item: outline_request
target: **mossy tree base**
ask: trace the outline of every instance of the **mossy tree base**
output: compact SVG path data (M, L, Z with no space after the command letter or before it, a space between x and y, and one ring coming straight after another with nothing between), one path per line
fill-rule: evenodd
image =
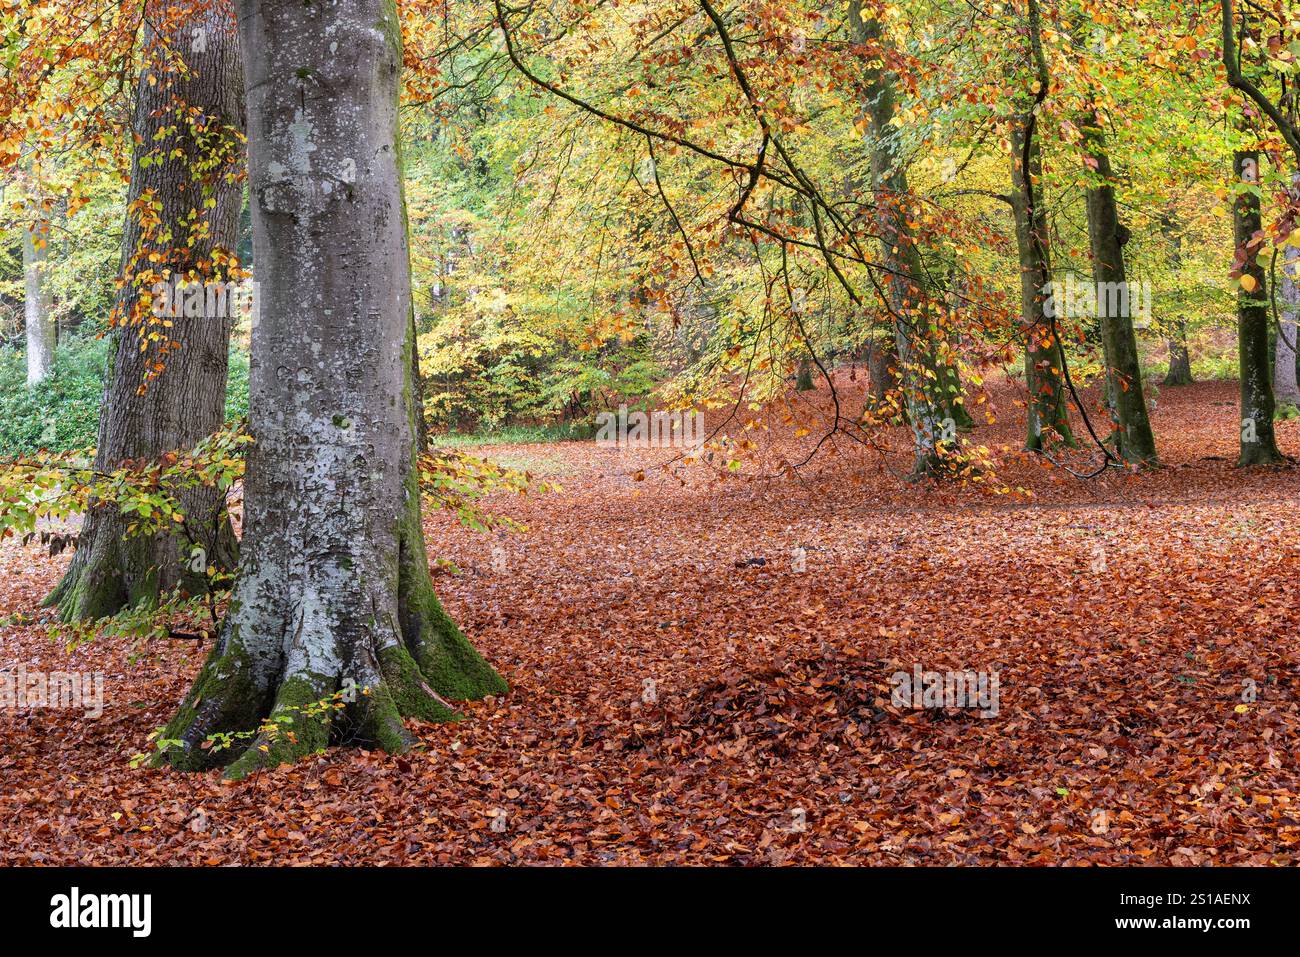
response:
M1236 467L1267 466L1287 465L1291 461L1273 445L1258 442L1247 445L1243 443Z
M1144 442L1126 442L1123 435L1117 431L1112 437L1114 441L1115 456L1128 465L1146 469L1159 469L1161 465L1155 449Z
M508 692L508 685L481 657L446 614L430 589L415 606L399 614L405 627L366 624L359 630L347 623L305 655L295 646L304 628L300 621L287 649L276 648L281 640L276 628L250 633L245 627L267 624L258 614L235 609L224 625L222 634L178 712L160 736L154 763L192 772L224 766L226 779L239 780L254 772L301 759L332 744L403 753L414 743L403 722L407 718L439 723L459 718L455 703Z
M134 569L124 552L127 542L109 534L90 542L82 542L62 578L42 604L56 609L59 620L66 623L97 620L115 614L142 601L157 600L159 592L156 574L146 567Z
M239 780L258 770L292 762L334 744L402 753L414 742L402 723L408 717L435 723L459 719L456 703L508 692L507 682L483 659L444 610L433 589L422 534L416 473L413 467L405 473L406 505L394 528L393 548L345 547L357 538L348 535L311 567L295 569L285 581L279 576L289 568L277 561L269 575L264 568L265 545L250 548L217 643L178 712L160 736L155 763L193 772L224 766L226 779Z
M1063 418L1048 429L1036 428L1032 416L1026 439L1024 450L1037 453L1050 452L1057 449L1072 450L1080 449L1080 445L1069 424L1068 417Z

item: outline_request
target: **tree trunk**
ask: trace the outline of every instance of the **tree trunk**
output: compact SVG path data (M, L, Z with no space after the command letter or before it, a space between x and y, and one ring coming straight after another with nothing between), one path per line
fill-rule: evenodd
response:
M166 45L188 65L190 75L144 71L138 82L133 126L136 144L123 240L122 284L114 310L115 323L98 433L95 468L109 472L128 460L153 460L170 451L189 449L223 425L231 319L227 315L160 317L147 295L159 282L224 281L229 277L215 261L230 256L236 243L241 197L243 90L237 34L229 11L217 4L198 21L179 29ZM199 595L208 589L207 566L232 566L237 545L224 510L224 494L200 487L180 496L185 522L176 535L128 535L129 519L110 504L96 506L85 516L76 552L64 577L45 602L57 606L62 620L95 620L141 602L153 602L178 584ZM144 223L136 208L152 201L158 224ZM149 30L145 47L156 56L163 41Z
M1192 385L1192 359L1187 350L1187 320L1180 316L1174 322L1173 330L1166 340L1166 344L1169 348L1169 371L1166 372L1164 385ZM1169 258L1170 272L1176 276L1183 272L1183 238L1174 219L1173 213L1165 213L1160 222L1161 229L1169 240Z
M1028 395L1026 450L1041 451L1055 440L1070 446L1076 444L1070 426L1063 376L1064 361L1061 344L1047 311L1047 300L1051 286L1051 269L1047 243L1047 224L1045 207L1040 197L1034 204L1033 224L1029 220L1029 192L1033 184L1022 168L1025 125L1017 122L1012 133L1012 203L1021 275L1021 298L1026 347L1024 368ZM1035 142L1030 151L1030 177L1041 182L1041 155Z
M956 436L956 422L952 413L953 401L941 392L951 380L943 375L937 359L932 302L924 284L923 264L907 214L908 184L898 149L893 78L882 62L868 71L864 96L871 139L871 170L881 255L888 274L889 307L893 320L897 372L913 438L915 476L944 472L944 446ZM850 29L854 43L879 46L881 34L879 21L865 14L860 0L851 0L849 7Z
M1173 321L1171 333L1167 338L1169 364L1163 384L1169 386L1189 385L1193 383L1187 339L1187 325L1184 318L1180 317ZM1182 238L1173 215L1167 213L1161 218L1162 229L1170 243L1169 263L1172 273L1176 278L1180 275L1183 265L1181 251Z
M1174 321L1173 333L1167 340L1169 360L1168 369L1162 384L1168 386L1188 385L1193 383L1189 352L1186 334L1186 321L1180 318Z
M1274 464L1285 460L1275 445L1274 426L1275 403L1270 376L1268 339L1269 313L1265 271L1258 258L1261 223L1259 185L1259 155L1257 151L1239 151L1234 154L1234 174L1242 186L1234 204L1234 233L1237 252L1236 257L1244 282L1238 289L1239 362L1241 428L1239 465Z
M1115 452L1125 463L1157 465L1157 456L1144 393L1132 316L1134 296L1128 285L1122 248L1127 238L1127 231L1120 222L1113 184L1113 175L1099 118L1094 112L1082 118L1085 150L1095 159L1097 180L1086 189L1086 202L1093 272L1106 367L1108 404L1111 411Z
M799 361L796 374L796 390L801 392L814 390L815 386L812 374L812 363L808 358L804 358Z
M866 354L867 372L867 411L878 413L883 412L889 403L889 396L898 386L898 356L894 354L892 338L886 339L873 336L867 342Z
M413 299L412 302L409 336L411 340L411 384L416 451L418 455L428 454L430 450L423 379L420 371L418 345L418 333Z
M941 394L945 400L958 431L967 432L974 430L974 421L966 407L959 369L956 361L941 361L939 371ZM957 356L959 339L957 318L966 307L965 300L967 287L959 260L955 256L950 270L947 339L946 345L951 356Z
M1297 273L1300 268L1300 246L1285 245L1282 251L1282 273L1279 284L1280 305L1274 364L1273 383L1275 403L1279 405L1300 406L1300 388L1297 384L1297 337L1297 329L1300 325L1300 283Z
M257 271L264 306L253 336L250 378L250 427L255 440L246 472L244 541L237 583L217 644L163 738L173 743L158 759L189 770L230 762L226 775L235 779L337 742L400 751L410 744L402 717L442 720L455 716L451 702L506 691L505 682L484 662L441 608L432 587L422 535L414 420L410 269L398 139L398 95L402 42L391 0L346 0L324 5L241 0L237 8L249 95L249 158ZM245 734L227 751L203 748L213 733Z
M56 330L50 304L45 293L45 272L48 255L48 229L43 236L37 236L29 226L22 231L23 265L25 284L25 308L27 385L31 387L39 384L47 378L53 366L56 344Z

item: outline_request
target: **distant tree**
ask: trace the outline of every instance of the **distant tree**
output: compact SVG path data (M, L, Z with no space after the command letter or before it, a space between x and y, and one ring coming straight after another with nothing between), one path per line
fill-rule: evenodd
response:
M1167 372L1162 384L1172 386L1187 385L1193 382L1187 338L1187 321L1181 314L1173 318L1167 340L1169 362ZM1162 229L1170 244L1169 263L1172 272L1176 277L1182 269L1182 238L1173 215L1165 214L1161 220Z
M41 229L29 224L22 230L23 265L25 292L24 318L25 322L27 385L34 386L44 381L52 371L56 346L56 327L51 305L46 290L45 273L48 256L49 227Z
M1237 252L1234 269L1239 272L1238 321L1241 429L1239 465L1275 464L1286 460L1275 444L1275 400L1269 356L1270 297L1264 268L1259 259L1262 243L1260 154L1257 149L1239 150L1234 155L1233 174L1238 187L1234 208L1234 235ZM1300 163L1300 132L1283 111L1243 74L1239 58L1233 0L1221 0L1222 54L1229 85L1240 91L1258 111L1269 118L1296 158Z
M1157 465L1156 449L1145 400L1136 338L1132 316L1133 309L1125 264L1124 248L1130 233L1120 220L1112 170L1099 113L1094 109L1081 118L1086 153L1094 164L1095 179L1086 190L1086 204L1093 273L1106 369L1107 397L1113 424L1112 438L1116 455L1125 462L1148 465Z

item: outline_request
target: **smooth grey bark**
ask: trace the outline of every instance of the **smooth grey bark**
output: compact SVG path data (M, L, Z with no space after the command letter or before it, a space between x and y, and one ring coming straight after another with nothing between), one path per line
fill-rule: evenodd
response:
M1158 461L1144 393L1132 315L1133 301L1128 285L1123 250L1128 233L1120 221L1113 183L1114 178L1099 117L1093 111L1081 118L1085 151L1094 158L1096 179L1086 189L1086 205L1092 264L1106 367L1108 404L1112 419L1112 437L1117 457L1130 464L1157 465Z
M29 387L37 385L46 379L52 370L56 346L56 328L50 303L46 293L45 274L48 258L48 230L38 237L29 226L22 231L23 266L25 291L26 381Z
M1285 461L1275 444L1274 423L1275 403L1270 376L1268 332L1270 321L1265 270L1258 257L1257 235L1261 228L1260 198L1258 194L1259 174L1259 152L1247 150L1234 153L1234 175L1241 186L1234 203L1234 238L1236 249L1236 263L1243 277L1251 277L1253 289L1238 285L1238 330L1241 427L1239 465L1275 464Z
M413 329L409 255L398 138L398 102L401 44L395 6L385 0L322 0L309 4L239 0L238 17L244 48L249 120L249 155L256 275L263 296L261 317L253 332L250 378L250 430L255 440L245 478L245 531L237 582L216 645L163 739L177 743L157 758L180 768L197 769L231 762L225 774L234 779L319 749L332 741L400 752L410 744L402 717L445 720L455 716L452 702L506 691L505 682L485 663L443 611L433 591L421 529L413 395ZM228 751L203 748L213 733L243 734Z
M1300 247L1285 244L1281 252L1282 266L1278 292L1280 301L1274 363L1273 384L1275 403L1280 405L1300 406L1300 387L1297 383L1297 334L1300 321Z
M163 43L188 66L188 74L143 70L137 85L133 130L137 143L127 199L133 205L149 192L157 204L158 228L149 231L129 209L124 226L121 277L98 433L95 468L110 472L128 461L152 461L171 451L187 450L223 426L231 320L221 316L176 316L167 327L142 297L169 269L172 276L217 281L227 277L210 266L215 252L232 253L236 243L241 194L243 88L238 41L231 12L219 3L165 40L148 29L145 48L156 53ZM142 602L153 602L179 584L198 595L208 588L207 566L232 567L237 547L219 490L199 488L179 494L185 521L176 534L129 535L129 519L108 502L94 506L85 517L74 556L61 582L46 599L64 620L96 620ZM206 224L188 244L193 225ZM178 109L193 111L178 121Z

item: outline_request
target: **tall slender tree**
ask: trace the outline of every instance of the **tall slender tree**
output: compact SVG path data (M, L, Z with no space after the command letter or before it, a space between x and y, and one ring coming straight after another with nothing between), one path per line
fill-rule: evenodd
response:
M1234 155L1234 173L1239 185L1234 205L1234 233L1240 277L1238 293L1238 329L1241 427L1239 465L1275 464L1285 460L1276 446L1274 425L1275 403L1270 377L1268 332L1270 312L1267 302L1268 289L1264 266L1259 259L1259 247L1263 240L1259 190L1259 153L1255 150L1239 150Z
M449 719L456 701L502 692L507 686L445 614L433 591L422 534L413 386L410 260L399 147L398 98L402 51L396 9L391 0L327 0L309 4L240 0L238 10L248 92L249 153L256 277L264 299L252 343L249 427L255 440L246 471L244 539L234 593L216 645L163 739L171 745L158 758L181 768L201 768L233 760L225 773L234 779L337 742L401 751L410 743L401 718ZM249 733L228 751L203 748L210 734Z
M1187 321L1181 314L1172 318L1167 333L1167 345L1169 360L1167 372L1162 384L1172 386L1188 385L1193 383L1187 337ZM1168 262L1173 276L1178 277L1183 269L1182 248L1182 236L1172 213L1167 213L1161 217L1161 228L1169 244Z
M1026 341L1025 376L1028 395L1026 449L1042 452L1055 441L1067 445L1076 444L1070 426L1064 382L1065 358L1054 311L1049 315L1049 299L1052 281L1046 206L1042 198L1042 160L1037 135L1037 113L1048 90L1049 74L1042 47L1040 15L1036 0L1028 0L1026 59L1038 90L1033 97L1021 97L1021 104L1011 123L1012 203L1020 265L1022 317Z
M1269 356L1269 290L1260 256L1262 242L1260 156L1258 150L1248 149L1234 153L1233 173L1237 186L1234 210L1235 269L1239 271L1238 326L1241 430L1239 465L1278 464L1286 459L1276 447L1274 426L1275 404ZM1241 92L1256 111L1269 119L1300 163L1300 131L1273 101L1242 73L1237 41L1234 0L1221 0L1222 56L1229 84Z
M1086 205L1093 274L1106 369L1107 395L1113 426L1112 437L1116 455L1127 463L1157 465L1156 448L1145 399L1132 313L1134 304L1127 278L1123 248L1127 241L1128 231L1121 222L1113 184L1114 176L1099 115L1094 109L1083 116L1081 124L1086 152L1093 160L1095 177L1086 190Z
M1033 184L1042 179L1041 156L1035 140L1028 142L1029 167L1027 175L1024 166L1028 125L1023 116L1014 122L1012 133L1012 192L1010 196L1014 219L1021 278L1021 315L1025 338L1025 377L1028 394L1027 409L1026 448L1033 451L1042 451L1056 441L1066 445L1076 444L1070 425L1066 393L1063 381L1064 358L1057 325L1048 314L1052 274L1049 248L1046 207Z
M943 470L943 446L953 441L957 427L970 421L961 405L960 384L950 358L939 353L947 344L936 327L939 313L908 213L910 197L906 170L900 150L894 83L883 44L880 18L860 0L849 0L849 27L853 41L864 47L871 63L864 79L864 108L870 139L871 186L874 194L881 256L887 273L888 307L893 319L896 366L913 437L916 474L925 474Z
M1300 385L1297 381L1297 332L1300 328L1300 245L1289 242L1282 245L1277 281L1279 300L1273 378L1275 403L1280 405L1300 406ZM1288 194L1290 202L1294 205L1300 202L1300 172L1293 174Z

